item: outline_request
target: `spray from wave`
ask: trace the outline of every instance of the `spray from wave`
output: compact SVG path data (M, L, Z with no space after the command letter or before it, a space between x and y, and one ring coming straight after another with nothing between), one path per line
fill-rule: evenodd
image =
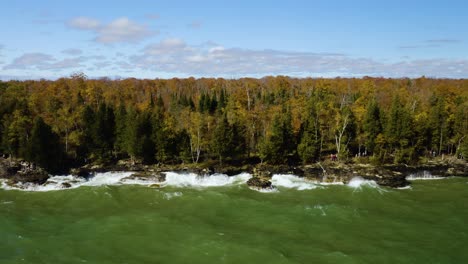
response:
M275 174L274 176L273 174L271 181L274 186L279 187L295 189L300 190L309 190L313 189L318 188L318 187L315 182L310 181L304 178L293 175L287 174Z
M433 175L428 171L423 171L421 172L420 172L408 175L406 178L406 180L412 181L413 180L433 180L444 179L444 177L435 176Z
M131 177L135 172L106 172L104 173L97 173L93 176L88 178L76 177L71 175L61 176L53 176L48 179L47 182L41 185L30 183L19 183L12 185L7 184L7 180L0 180L0 187L4 189L11 190L36 191L50 191L77 188L83 186L97 186L120 185L136 185L151 186L156 185L160 186L187 187L198 188L224 186L244 184L252 175L244 173L234 176L229 176L222 174L216 174L208 176L202 176L192 173L187 173L165 172L165 180L161 182L155 178Z
M201 176L194 173L186 173L188 174L172 172L167 172L165 181L160 184L165 186L186 187L214 187L232 185L242 184L252 177L252 175L247 173L242 173L238 175L234 176L228 176L224 174L215 174L207 176Z

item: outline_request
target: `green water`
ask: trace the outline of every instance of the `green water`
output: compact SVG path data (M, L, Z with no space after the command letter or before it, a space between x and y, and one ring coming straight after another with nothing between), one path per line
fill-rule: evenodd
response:
M44 192L29 192L0 190L0 263L468 263L468 179L454 178L434 181L416 181L410 190L380 189L368 187L356 189L345 186L328 186L311 190L282 189L275 193L259 193L244 186L216 187L200 189L168 187L157 189L140 186L116 186L84 187L68 190Z

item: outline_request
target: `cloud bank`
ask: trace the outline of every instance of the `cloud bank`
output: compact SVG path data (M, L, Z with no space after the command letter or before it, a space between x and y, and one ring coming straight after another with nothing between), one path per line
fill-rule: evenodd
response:
M157 33L148 28L146 25L142 25L132 21L126 17L118 18L106 24L103 23L96 19L85 17L77 17L71 20L66 24L71 28L80 30L93 32L96 36L93 41L106 44L119 43L136 43Z

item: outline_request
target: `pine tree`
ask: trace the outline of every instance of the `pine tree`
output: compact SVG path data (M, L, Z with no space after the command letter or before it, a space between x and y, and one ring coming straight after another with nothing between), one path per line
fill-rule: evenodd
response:
M116 114L115 115L115 138L114 149L118 152L124 152L125 150L125 140L126 120L126 110L122 103L117 110Z
M445 109L445 101L443 97L437 96L432 97L430 116L430 125L432 132L432 145L433 149L437 149L440 156L442 151L445 140L446 142L448 131L448 127L447 123L448 115Z
M370 153L374 153L376 142L377 137L382 131L381 116L381 112L380 108L375 99L368 104L366 114L364 121L364 131L366 139L366 145L365 143L367 149Z
M211 149L216 154L219 159L219 161L221 164L223 160L230 155L233 156L234 152L235 145L235 141L234 128L228 123L227 116L223 115L216 128L214 132L214 136L212 140L212 144Z
M386 134L386 138L389 143L391 149L394 153L394 163L408 162L414 158L414 148L411 144L413 139L413 124L412 117L410 113L406 107L400 101L399 97L395 97L392 102L389 117L387 123Z
M32 129L30 142L29 143L28 154L26 158L28 160L34 162L45 169L49 172L53 173L59 171L63 166L62 162L63 160L63 153L59 139L58 135L53 132L50 126L45 123L42 118L39 117L34 120L34 124Z
M303 123L301 128L302 134L300 139L300 143L298 145L298 153L302 161L305 163L313 162L319 159L320 153L320 131L318 125L318 120L315 115L310 115L308 119Z
M260 152L260 157L265 161L275 164L280 164L286 162L294 153L296 146L292 130L291 120L291 116L289 111L285 111L282 115L276 115L273 121L271 129L271 133L269 137L264 138L259 148Z

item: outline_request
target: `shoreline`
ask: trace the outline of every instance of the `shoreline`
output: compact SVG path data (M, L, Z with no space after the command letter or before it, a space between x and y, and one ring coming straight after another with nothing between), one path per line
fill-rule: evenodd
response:
M289 174L320 183L331 183L340 182L347 184L353 177L361 177L366 180L373 180L379 185L394 188L401 188L411 185L407 178L411 175L423 175L428 174L443 178L451 176L468 177L468 165L464 160L450 159L444 160L433 160L417 165L398 164L394 165L375 165L363 163L345 163L328 161L306 165L284 165L254 164L235 165L229 164L224 165L214 164L180 164L174 165L158 164L152 165L134 164L124 161L120 161L114 164L102 165L90 164L77 168L71 168L68 175L87 178L96 173L117 171L124 172L133 172L132 177L138 179L156 179L161 182L164 178L164 172L193 173L202 176L216 174L222 174L233 176L242 173L250 173L253 177L246 183L251 187L264 189L271 187L271 177L276 174ZM20 182L27 183L32 183L40 185L45 184L51 176L46 171L27 162L23 161L0 158L0 178L7 179L8 183L13 185Z

